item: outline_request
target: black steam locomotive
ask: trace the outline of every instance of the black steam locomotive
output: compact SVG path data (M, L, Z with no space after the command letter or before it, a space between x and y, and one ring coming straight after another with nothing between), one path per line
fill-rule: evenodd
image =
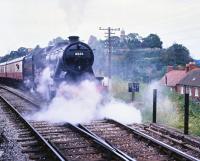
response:
M25 84L29 85L35 84L37 85L39 80L38 80L41 74L41 70L42 72L46 66L50 67L52 72L52 77L55 82L65 81L72 82L78 81L85 78L88 74L90 78L95 76L94 75L92 67L94 60L94 55L92 49L86 44L80 41L79 42L79 37L75 36L71 36L70 38L69 36L69 41L65 41L60 43L55 44L57 45L47 47L47 48L35 50L28 55L24 59L24 80Z
M23 82L28 88L35 88L38 84L41 78L41 74L43 70L48 66L51 70L51 77L53 80L55 87L55 83L58 84L64 80L70 83L79 81L86 78L96 79L95 78L92 67L94 60L94 55L92 49L86 44L80 41L78 36L70 36L68 40L60 42L45 48L40 48L38 47L31 51L27 56L15 59L11 61L5 62L0 64L0 79L9 80L14 80L19 82ZM102 79L101 77L97 79Z

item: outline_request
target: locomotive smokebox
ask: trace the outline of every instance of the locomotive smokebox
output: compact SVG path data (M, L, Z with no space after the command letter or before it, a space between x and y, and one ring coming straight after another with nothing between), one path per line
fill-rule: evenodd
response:
M72 43L78 42L79 40L79 36L69 36L68 39L69 37L69 42Z
M79 37L77 36L70 36L69 39L69 43L65 48L62 54L57 63L57 64L54 77L55 80L63 79L71 81L76 81L83 78L84 75L88 75L88 74L93 76L94 74L92 68L92 67L94 60L94 55L92 50L88 45L84 43L79 41Z

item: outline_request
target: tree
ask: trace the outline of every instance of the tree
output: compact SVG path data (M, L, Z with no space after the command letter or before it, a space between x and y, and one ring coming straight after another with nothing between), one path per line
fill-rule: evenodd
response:
M120 48L120 38L117 36L112 36L111 39L111 44L113 48Z
M52 46L59 43L64 42L64 39L62 37L58 37L54 39L51 41L49 41L48 46Z
M174 44L168 48L162 53L162 57L161 57L163 62L164 62L165 65L184 65L188 63L193 60L190 56L189 50L184 46L180 44L176 44L176 43Z
M162 48L162 42L159 37L159 36L155 34L151 34L147 36L148 37L143 38L142 45L143 48Z
M118 36L112 36L110 37L111 45L113 48L120 48L120 42L121 44L120 39ZM103 41L102 42L106 48L107 48L109 44L109 40L107 39Z
M20 47L17 51L18 52L17 56L19 57L24 56L28 54L28 49L24 47Z
M10 53L9 60L10 60L14 59L18 57L18 51L11 51Z
M97 42L98 44L98 41L96 37L92 35L89 37L88 44L92 46L96 44Z
M127 35L125 39L128 47L130 49L141 48L141 42L142 38L138 35L140 34L135 33L131 33Z
M95 59L94 57L94 61L93 68L94 70L97 75L102 75L102 71L104 74L106 70L107 71L106 65L105 61L106 63L106 57L107 59L106 54L108 54L104 51L105 49L105 44L106 40L99 40L94 36L90 36L88 43L91 48L92 48L94 55Z
M8 60L10 55L8 54L6 54L6 55L2 57L0 61L1 63L7 61Z
M8 54L7 54L1 58L0 62L4 62L7 61L20 57L24 56L28 54L28 49L24 47L20 47L17 51L12 51Z

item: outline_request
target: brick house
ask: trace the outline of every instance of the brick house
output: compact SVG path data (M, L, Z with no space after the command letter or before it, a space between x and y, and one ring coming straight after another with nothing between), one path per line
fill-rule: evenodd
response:
M160 81L161 84L167 86L172 90L177 92L177 86L176 86L179 82L180 80L186 76L186 71L184 70L178 70L173 69L173 66L169 66L167 67L167 71L166 73L162 78Z
M186 76L182 79L180 81L177 85L177 92L181 94L184 94L185 92L189 93L190 97L194 98L195 99L200 100L200 69L198 68L199 69L194 69L188 72Z
M186 65L185 69L174 70L172 66L168 66L167 71L167 72L162 78L160 81L161 84L166 86L170 87L170 89L175 91L181 94L183 94L186 92L188 92L190 96L191 97L195 99L200 100L200 68L198 67L193 63L190 63Z

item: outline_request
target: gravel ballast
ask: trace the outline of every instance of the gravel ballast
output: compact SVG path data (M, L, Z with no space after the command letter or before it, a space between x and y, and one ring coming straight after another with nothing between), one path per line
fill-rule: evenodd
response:
M24 154L22 153L21 152L21 148L17 142L16 140L17 138L16 133L16 129L10 124L12 124L11 121L6 115L2 108L3 105L0 101L0 160L3 161L26 161L28 160Z

